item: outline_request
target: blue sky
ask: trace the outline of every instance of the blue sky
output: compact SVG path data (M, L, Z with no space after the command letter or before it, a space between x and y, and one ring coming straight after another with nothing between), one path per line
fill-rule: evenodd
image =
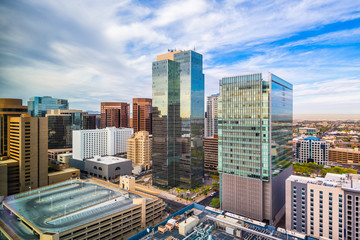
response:
M70 99L70 108L99 111L101 101L130 101L135 97L151 97L151 62L156 59L156 55L164 53L169 49L194 49L203 55L206 90L206 96L218 92L218 80L222 77L258 72L269 71L294 84L294 116L305 114L360 114L360 2L352 0L333 0L321 1L317 0L235 1L208 1L204 0L164 1L138 1L124 0L82 1L78 0L58 1L41 0L31 1L19 1L5 0L0 2L0 97L10 97L21 98L27 101L29 97L49 95L54 97Z

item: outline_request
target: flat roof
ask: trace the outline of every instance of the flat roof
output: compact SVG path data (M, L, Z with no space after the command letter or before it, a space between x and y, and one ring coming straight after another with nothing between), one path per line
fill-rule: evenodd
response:
M129 193L125 191L90 180L85 181L77 179L51 185L46 187L23 193L7 197L3 202L4 208L8 209L15 215L31 225L36 230L40 232L56 232L60 233L91 222L135 206L132 199L139 198L144 198L150 201L150 198L144 197L134 193ZM9 212L0 208L0 219L4 222L17 234L21 236L23 229L15 226L9 219ZM29 238L25 235L24 239Z
M102 157L96 156L94 158L86 159L86 161L94 162L99 163L105 164L107 165L116 164L118 163L130 161L131 163L131 160L129 159L119 157L111 156L106 156Z
M57 171L50 173L48 173L48 176L60 175L68 172L80 172L80 170L75 168L65 168L59 171Z

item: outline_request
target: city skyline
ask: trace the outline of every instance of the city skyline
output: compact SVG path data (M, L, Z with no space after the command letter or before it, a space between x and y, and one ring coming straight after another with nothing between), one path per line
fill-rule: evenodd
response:
M83 3L69 2L57 3L45 1L34 2L3 2L0 6L0 10L3 22L0 43L1 48L0 95L4 97L22 98L25 103L32 96L51 96L70 100L70 109L81 109L87 111L99 111L101 101L124 101L131 103L131 98L142 97L151 97L151 65L155 56L169 49L195 49L204 56L205 97L218 92L218 79L241 74L270 71L294 84L294 119L303 119L304 114L320 114L326 118L333 113L358 119L356 106L360 103L360 82L359 53L360 17L359 12L360 4L355 2L322 1L314 2L301 1L295 4L284 1L263 4L251 2L224 2L192 1L152 3L141 1L127 1L89 2Z

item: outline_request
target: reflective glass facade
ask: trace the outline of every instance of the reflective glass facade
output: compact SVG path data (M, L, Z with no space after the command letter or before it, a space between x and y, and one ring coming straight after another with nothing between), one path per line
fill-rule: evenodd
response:
M68 100L64 99L61 99L53 98L49 96L45 96L43 97L33 97L29 99L28 104L28 112L31 116L36 117L45 117L47 110L60 109L69 109L69 107Z
M48 119L48 148L51 149L72 148L72 131L71 116L69 115L51 115L47 117Z
M180 149L181 124L180 119L180 64L170 60L163 60L161 61L153 62L152 69L152 128L153 132L152 153L152 161L153 165L152 176L153 184L159 186L176 186L179 181L178 171L179 167Z
M204 130L204 75L202 71L202 55L192 51L177 52L170 56L168 60L157 61L153 63L153 113L152 117L153 143L153 184L157 185L176 186L184 188L194 188L202 183L204 154L202 141ZM167 151L167 160L164 156Z

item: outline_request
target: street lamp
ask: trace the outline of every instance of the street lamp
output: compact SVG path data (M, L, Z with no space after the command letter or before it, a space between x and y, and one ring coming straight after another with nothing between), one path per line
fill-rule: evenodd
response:
M52 203L52 197L50 198L51 202L51 210L53 208Z
M38 191L39 196L38 194L39 200L40 203L40 191Z

